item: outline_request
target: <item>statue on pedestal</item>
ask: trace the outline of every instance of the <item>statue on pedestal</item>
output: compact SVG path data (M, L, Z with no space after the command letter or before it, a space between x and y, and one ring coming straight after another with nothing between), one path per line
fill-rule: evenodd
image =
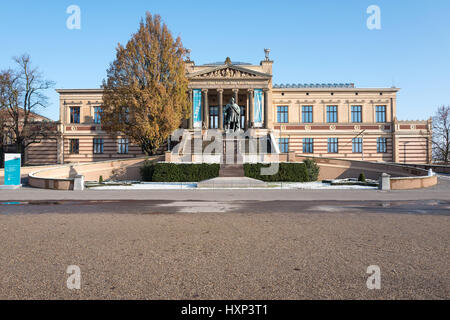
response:
M235 132L240 130L240 108L235 102L235 101L234 97L232 97L229 104L226 105L225 110L225 114L226 116L224 124L225 124L225 131L228 132L232 129L234 133Z

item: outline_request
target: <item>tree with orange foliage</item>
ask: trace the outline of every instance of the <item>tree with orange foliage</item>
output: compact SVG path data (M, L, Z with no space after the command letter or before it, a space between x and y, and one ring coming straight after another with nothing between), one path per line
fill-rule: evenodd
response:
M179 128L183 119L189 114L190 106L188 95L188 81L185 74L184 58L186 51L179 37L175 39L159 15L153 16L147 12L145 20L141 21L139 29L124 47L120 43L117 48L116 59L110 66L107 72L107 78L103 83L104 92L103 97L102 126L112 135L126 135L148 155L154 154L164 143L173 131Z

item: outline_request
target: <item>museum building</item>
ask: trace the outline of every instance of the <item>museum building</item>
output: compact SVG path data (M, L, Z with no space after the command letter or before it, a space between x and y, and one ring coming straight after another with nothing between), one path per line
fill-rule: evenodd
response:
M197 65L188 58L185 62L187 76L189 80L189 95L192 105L192 116L184 121L181 127L192 132L224 131L225 106L233 97L240 108L240 127L252 136L267 137L277 144L277 153L292 153L310 156L379 162L431 163L431 120L421 121L399 121L396 117L396 98L399 88L358 88L353 84L303 84L277 85L272 82L272 62L269 57L269 50L265 50L266 58L257 65L231 61L229 57L223 62ZM97 161L138 157L142 155L141 149L126 137L118 135L114 137L102 130L101 120L102 104L102 89L59 89L60 101L60 136L57 143L57 163L65 163Z

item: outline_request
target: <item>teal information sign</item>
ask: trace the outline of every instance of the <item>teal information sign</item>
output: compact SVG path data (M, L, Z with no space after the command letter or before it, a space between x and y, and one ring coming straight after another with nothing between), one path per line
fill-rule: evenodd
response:
M5 154L5 161L4 170L5 174L4 178L5 182L4 181L5 185L13 186L17 186L21 185L21 154Z

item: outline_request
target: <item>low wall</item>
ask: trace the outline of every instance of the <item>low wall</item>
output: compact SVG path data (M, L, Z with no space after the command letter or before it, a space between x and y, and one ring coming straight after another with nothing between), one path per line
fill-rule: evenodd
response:
M428 176L428 171L424 169L389 163L380 163L328 158L318 158L296 155L295 162L301 162L306 159L314 159L320 168L319 180L352 178L356 178L362 173L369 179L378 180L382 173L388 173L391 177L391 190L404 190L431 187L438 183L437 176Z
M432 176L420 177L418 177L391 178L390 181L391 186L391 190L404 190L415 189L426 188L434 186L438 183L438 179L436 175Z
M79 175L83 175L86 181L98 181L100 176L105 180L111 179L114 180L140 180L140 170L145 160L159 160L159 157L144 157L124 160L117 160L77 164L71 164L51 167L32 172L28 176L28 184L33 187L39 188L61 190L73 190L75 176Z
M431 169L435 172L437 173L450 174L450 165L435 165L417 164L398 164L401 165L419 168L427 170Z

